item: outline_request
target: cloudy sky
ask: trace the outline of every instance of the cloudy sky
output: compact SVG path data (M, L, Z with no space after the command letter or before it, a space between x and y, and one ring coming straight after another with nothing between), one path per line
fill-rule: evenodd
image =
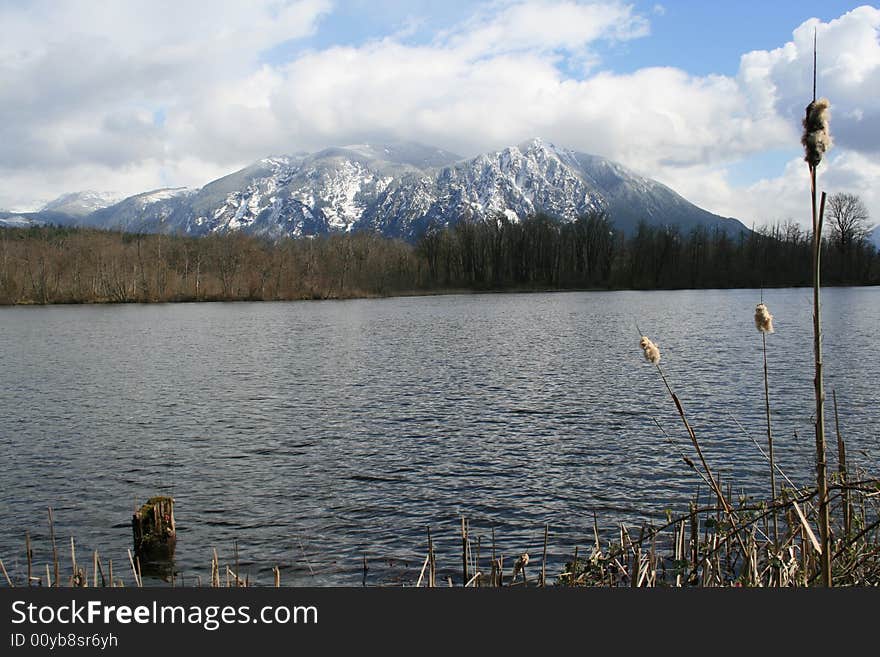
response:
M848 2L742 0L720 3L691 0L640 2L555 0L467 2L460 0L160 0L105 2L97 0L0 0L0 209L33 210L61 193L89 189L129 194L165 186L199 186L262 157L363 141L414 140L470 156L540 136L558 145L609 157L662 181L705 208L755 225L788 218L808 221L809 203L799 142L800 120L812 92L812 38L817 29L819 46L818 92L831 100L834 144L820 177L823 189L861 194L877 223L880 215L880 8Z

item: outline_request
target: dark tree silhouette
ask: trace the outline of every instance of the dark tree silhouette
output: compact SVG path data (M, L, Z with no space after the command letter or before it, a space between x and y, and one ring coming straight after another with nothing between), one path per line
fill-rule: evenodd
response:
M856 244L865 239L869 230L868 222L869 216L866 206L856 194L842 192L834 194L828 198L825 215L831 229L834 242L841 250L846 251Z

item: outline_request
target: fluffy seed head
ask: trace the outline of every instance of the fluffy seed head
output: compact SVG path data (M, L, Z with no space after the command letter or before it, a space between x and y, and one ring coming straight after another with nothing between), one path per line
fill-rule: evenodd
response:
M661 357L659 348L646 336L642 336L640 342L640 346L643 350L645 359L655 365L659 364Z
M803 126L804 130L801 141L805 149L805 159L812 167L816 167L821 161L824 154L832 145L832 140L829 130L829 112L830 102L825 98L821 98L812 102L807 106Z
M773 316L769 311L767 307L764 303L760 303L756 306L754 319L757 330L764 333L774 333L773 320Z

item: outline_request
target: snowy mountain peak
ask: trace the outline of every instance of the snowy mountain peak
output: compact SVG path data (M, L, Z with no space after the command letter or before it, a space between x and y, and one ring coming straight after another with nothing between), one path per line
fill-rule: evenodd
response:
M516 146L523 153L538 156L561 157L570 152L566 148L559 147L551 142L547 141L540 137L535 137Z
M430 169L452 165L463 158L448 151L414 142L402 141L394 141L383 143L367 143L347 145L342 149L356 153L367 159L401 165L407 165L421 169Z
M97 210L113 205L123 199L122 195L109 192L101 192L88 190L84 191L64 194L43 206L40 211L60 212L72 216L85 216Z
M540 137L535 137L531 139L521 143L517 147L522 153L551 153L555 154L557 150L556 146Z
M558 146L539 137L536 137L520 144L516 147L524 156L539 162L543 162L555 160L575 169L579 167L574 151Z
M176 197L192 195L198 191L183 187L178 188L162 188L143 193L135 196L143 207L149 205L162 201L165 201Z
M277 170L285 168L289 166L293 160L293 158L289 156L274 156L270 157L264 158L259 161L260 165Z

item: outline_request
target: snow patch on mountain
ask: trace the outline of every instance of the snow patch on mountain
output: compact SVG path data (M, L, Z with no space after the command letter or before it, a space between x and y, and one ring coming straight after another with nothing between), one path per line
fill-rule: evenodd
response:
M182 187L180 188L164 188L155 190L141 194L136 197L141 205L143 207L178 197L185 196L191 196L199 191L188 188Z

